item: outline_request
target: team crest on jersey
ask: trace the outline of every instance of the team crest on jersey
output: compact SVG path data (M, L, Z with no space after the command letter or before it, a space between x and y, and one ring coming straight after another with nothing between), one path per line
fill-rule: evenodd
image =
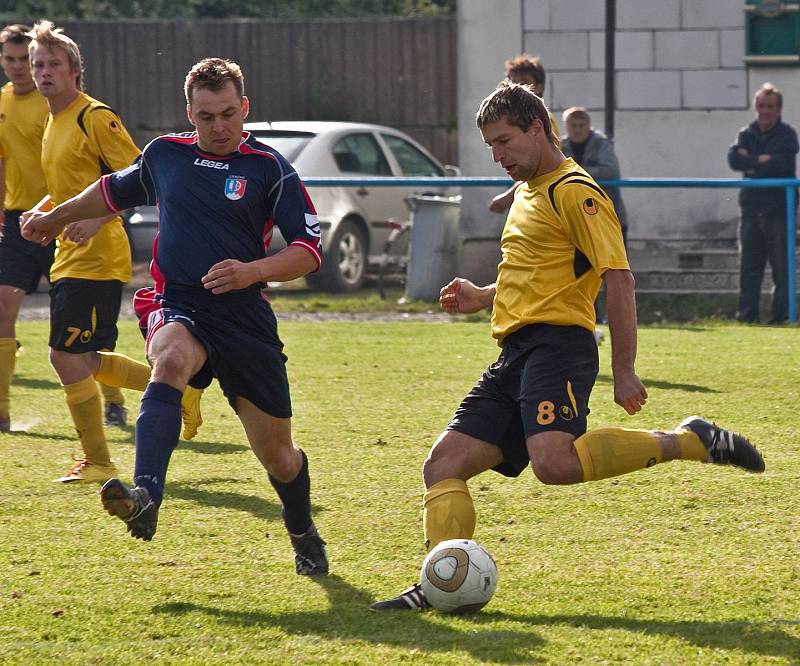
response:
M588 198L583 202L582 207L585 213L589 215L593 215L597 214L598 210L597 203L593 198Z
M226 179L225 186L225 196L231 200L239 200L244 196L247 183L247 179L240 177L230 176Z

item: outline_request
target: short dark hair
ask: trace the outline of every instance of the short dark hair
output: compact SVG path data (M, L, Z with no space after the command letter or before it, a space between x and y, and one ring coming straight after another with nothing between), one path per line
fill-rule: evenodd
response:
M19 24L12 24L7 26L0 31L0 52L5 42L23 45L27 45L31 40L30 36L27 33L31 30L30 26Z
M505 62L506 78L513 80L520 76L530 76L533 80L535 84L544 86L546 81L546 73L539 57L523 53Z
M528 130L536 119L542 123L545 133L554 145L556 140L552 131L549 113L542 99L532 91L530 86L514 83L506 78L499 83L496 89L481 102L476 117L476 123L479 129L505 118L510 125L518 127L524 131Z
M194 65L190 70L185 79L184 90L187 103L191 104L193 92L197 89L207 89L215 92L222 90L229 81L233 83L239 98L244 99L244 77L239 65L232 61L219 58L205 58Z
M778 108L782 110L783 101L783 97L782 93L775 85L770 82L766 82L754 93L754 101L760 95L764 94L769 95L773 95L777 98L778 104Z

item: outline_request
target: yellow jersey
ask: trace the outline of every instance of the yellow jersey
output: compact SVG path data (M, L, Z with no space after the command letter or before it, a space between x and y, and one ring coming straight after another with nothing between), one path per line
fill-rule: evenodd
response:
M525 183L517 189L501 238L501 254L491 320L492 334L500 345L506 336L528 324L543 323L568 326L577 325L593 331L595 324L594 302L600 289L602 276L607 269L629 270L620 224L611 201L589 174L568 157L557 169Z
M13 85L9 82L0 89L0 158L3 162L5 177L5 196L3 204L6 210L28 210L37 204L47 193L44 176L41 166L42 136L49 111L46 99L35 89L23 95L16 95L13 90Z
M53 203L57 205L78 194L103 175L129 166L140 153L117 114L102 103L81 92L71 104L57 114L49 116L43 137L42 166ZM83 245L59 237L50 276L52 282L64 278L76 278L92 280L119 280L126 283L131 278L131 255L129 243L121 218L117 217L102 226L99 232Z

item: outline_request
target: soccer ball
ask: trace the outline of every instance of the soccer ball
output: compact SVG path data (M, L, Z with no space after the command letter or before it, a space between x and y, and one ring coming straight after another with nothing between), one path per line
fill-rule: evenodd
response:
M451 613L475 612L487 604L495 592L498 576L495 562L487 550L474 541L465 539L452 539L440 543L430 551L423 562L420 574L420 584L427 600L436 610Z

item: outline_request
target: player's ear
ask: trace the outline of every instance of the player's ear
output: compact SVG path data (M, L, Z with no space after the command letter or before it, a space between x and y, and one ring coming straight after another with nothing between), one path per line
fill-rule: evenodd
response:
M243 95L242 102L242 115L243 119L246 119L249 113L250 106L248 97Z
M192 111L191 104L187 103L186 107L186 111L188 120L191 125L196 127L196 124L193 117Z

